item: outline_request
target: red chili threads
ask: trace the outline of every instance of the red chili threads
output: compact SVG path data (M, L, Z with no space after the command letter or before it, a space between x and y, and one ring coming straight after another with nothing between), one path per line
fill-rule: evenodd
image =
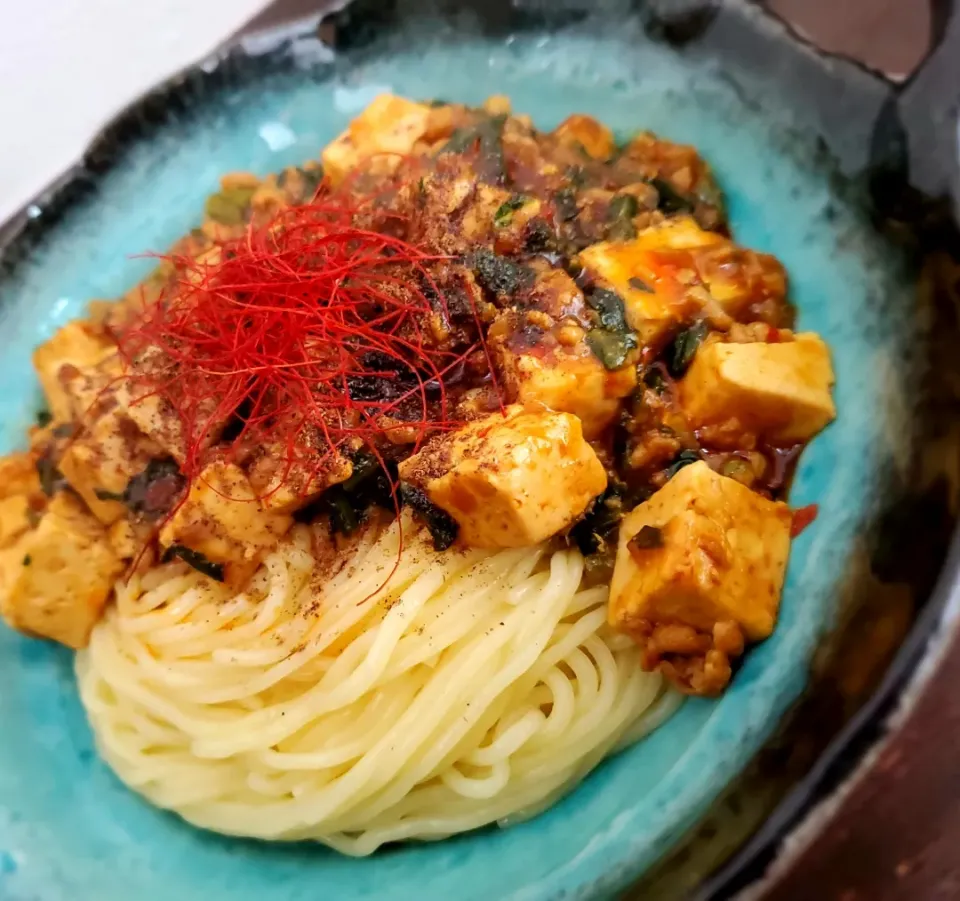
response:
M405 429L415 450L430 433L459 426L448 387L452 376L477 350L487 354L482 325L475 312L469 345L446 349L431 331L431 323L448 317L445 302L431 275L430 264L445 260L390 234L356 225L370 218L357 213L369 200L321 191L311 203L285 209L265 225L251 225L242 237L220 242L198 258L171 257L177 275L157 302L146 307L116 337L138 397L157 397L176 418L182 438L181 468L189 480L199 475L213 444L239 460L260 446L281 457L288 471L298 461L312 468L296 481L306 487L335 455L366 447L383 462L378 446L393 427Z

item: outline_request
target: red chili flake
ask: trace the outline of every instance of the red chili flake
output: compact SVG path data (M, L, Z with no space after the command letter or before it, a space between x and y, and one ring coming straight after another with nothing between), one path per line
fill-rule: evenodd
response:
M794 538L801 534L816 518L818 514L818 504L811 504L797 509L792 512L791 537Z

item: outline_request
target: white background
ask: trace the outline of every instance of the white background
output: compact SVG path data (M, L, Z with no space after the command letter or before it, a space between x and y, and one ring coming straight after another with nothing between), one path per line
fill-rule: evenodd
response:
M206 55L265 5L265 0L27 0L0 0L4 26L0 31L0 223L77 159L90 139L114 112L165 76Z

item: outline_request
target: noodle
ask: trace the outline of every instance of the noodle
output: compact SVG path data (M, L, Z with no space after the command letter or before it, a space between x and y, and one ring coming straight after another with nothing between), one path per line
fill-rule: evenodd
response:
M353 856L368 854L387 841L439 838L494 822L509 823L547 807L609 753L655 727L677 707L679 695L664 690L660 675L641 672L635 646L606 628L606 588L580 586L584 560L576 550L533 549L434 553L406 519L400 553L401 524L364 532L349 563L334 573L316 548L322 527L299 529L270 556L242 594L233 594L180 564L155 568L117 588L117 602L94 631L90 647L76 658L81 694L104 757L126 784L197 825L225 833L270 839L315 839Z

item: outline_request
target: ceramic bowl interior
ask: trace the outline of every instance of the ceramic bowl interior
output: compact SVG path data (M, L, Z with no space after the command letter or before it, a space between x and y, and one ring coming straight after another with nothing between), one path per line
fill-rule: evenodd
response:
M801 329L820 332L833 350L838 418L804 453L790 497L793 505L820 504L818 520L794 543L778 628L772 637L750 653L730 690L719 701L691 700L653 736L600 766L573 794L530 822L505 830L489 829L440 843L397 847L363 860L344 858L316 846L271 846L202 834L129 793L99 761L77 697L71 653L0 630L0 896L12 901L214 899L295 901L320 898L535 899L606 897L638 876L690 829L757 752L805 686L811 657L836 620L841 583L864 550L861 538L876 512L875 499L909 447L912 425L902 377L915 363L920 324L908 299L909 270L877 232L817 141L818 135L765 85L732 62L675 49L649 38L638 16L559 29L534 23L507 36L456 18L393 32L337 56L307 38L277 49L269 40L195 72L152 100L159 122L143 124L142 109L115 134L108 164L66 202L29 211L35 222L8 251L0 292L0 450L18 448L40 402L30 350L95 298L116 296L152 267L143 251L163 249L197 222L201 205L222 172L241 168L262 174L310 158L379 92L476 102L500 92L547 130L573 112L587 112L610 124L622 138L644 128L699 147L714 168L727 197L733 233L742 244L779 256L789 272Z

